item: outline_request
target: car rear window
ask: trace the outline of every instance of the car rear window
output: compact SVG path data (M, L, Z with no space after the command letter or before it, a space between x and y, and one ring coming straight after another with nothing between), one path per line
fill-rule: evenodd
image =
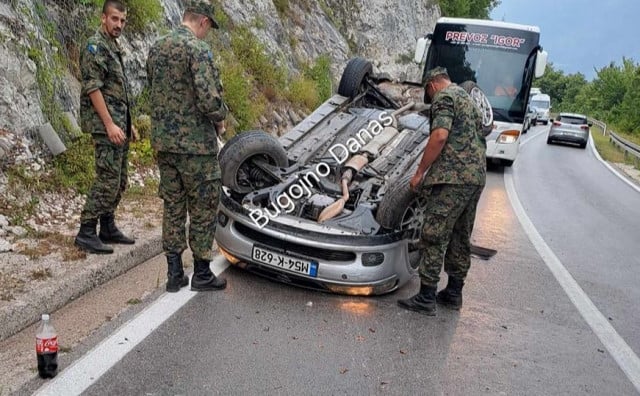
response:
M567 116L560 116L559 119L560 122L568 124L579 124L577 125L587 124L587 122L586 118Z

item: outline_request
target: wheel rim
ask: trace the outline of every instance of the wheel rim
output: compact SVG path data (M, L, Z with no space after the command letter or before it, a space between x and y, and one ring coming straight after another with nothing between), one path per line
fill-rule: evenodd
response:
M416 196L408 205L406 210L403 212L399 226L400 230L414 229L414 233L411 238L413 240L418 240L421 235L426 203L425 199L418 196Z

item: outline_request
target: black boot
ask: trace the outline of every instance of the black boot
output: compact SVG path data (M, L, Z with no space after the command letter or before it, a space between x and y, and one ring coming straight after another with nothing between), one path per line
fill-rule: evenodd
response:
M100 228L99 237L104 243L125 244L134 244L135 240L124 235L117 227L115 223L115 218L113 213L111 213L100 216Z
M76 237L74 242L77 247L90 253L101 254L109 254L113 253L113 249L102 242L96 234L97 220L94 219L81 223L80 229Z
M462 289L464 285L464 280L457 278L449 277L448 282L446 288L437 293L436 299L438 303L451 309L458 310L462 307Z
M210 261L208 260L194 259L194 273L191 280L191 291L201 291L220 290L226 288L226 280L221 278L217 278L209 268Z
M431 316L436 316L436 287L434 286L421 285L420 292L409 299L398 300L398 305L403 308L426 315Z
M166 289L167 292L177 292L183 287L188 285L189 281L188 277L184 273L182 260L181 253L169 252L166 255L168 267Z

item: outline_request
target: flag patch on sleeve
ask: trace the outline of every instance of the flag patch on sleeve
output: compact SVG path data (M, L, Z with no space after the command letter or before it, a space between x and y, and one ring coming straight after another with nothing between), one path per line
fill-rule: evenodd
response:
M94 44L89 44L87 48L90 53L92 54L96 54L97 52L97 46Z

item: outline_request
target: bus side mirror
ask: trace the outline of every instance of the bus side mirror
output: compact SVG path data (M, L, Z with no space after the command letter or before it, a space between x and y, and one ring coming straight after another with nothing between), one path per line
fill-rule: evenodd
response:
M535 78L539 78L543 76L546 68L548 58L548 54L546 51L542 50L543 51L538 51L535 68Z
M416 46L414 57L414 61L415 63L420 64L424 58L429 40L428 39L427 37L422 37L418 39Z

